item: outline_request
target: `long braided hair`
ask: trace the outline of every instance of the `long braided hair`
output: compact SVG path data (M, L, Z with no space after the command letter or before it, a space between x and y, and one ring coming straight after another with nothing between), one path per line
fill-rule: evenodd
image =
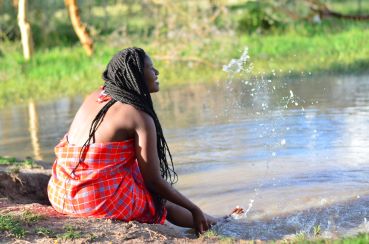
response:
M160 171L162 178L173 184L177 181L177 175L174 169L171 153L164 137L162 129L158 118L155 112L150 94L144 78L144 61L146 54L143 49L137 48L126 48L118 53L111 59L102 75L105 82L104 87L105 92L112 98L98 113L92 122L89 133L89 136L82 148L79 162L83 161L85 150L91 141L95 143L95 132L103 120L106 113L111 106L118 101L122 103L129 104L133 106L137 109L145 112L151 116L154 121L157 135L157 150L160 163ZM156 220L161 219L165 200L156 193L152 192L152 194L157 212ZM168 164L167 155L168 153L170 160ZM79 166L77 165L75 169Z

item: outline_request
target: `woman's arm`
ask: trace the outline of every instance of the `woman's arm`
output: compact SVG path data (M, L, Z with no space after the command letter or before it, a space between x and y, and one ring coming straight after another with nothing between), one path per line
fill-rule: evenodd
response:
M161 177L160 170L160 163L157 151L157 141L155 125L153 119L146 113L139 111L136 119L135 130L136 155L145 184L149 190L158 194L162 197L173 203L183 207L190 211L193 217L193 227L200 233L210 228L210 224L209 222L199 207L197 206L175 189Z

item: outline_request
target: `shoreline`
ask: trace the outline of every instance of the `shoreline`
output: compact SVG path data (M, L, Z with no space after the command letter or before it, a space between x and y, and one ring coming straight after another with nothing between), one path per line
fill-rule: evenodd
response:
M44 201L47 196L46 187L51 171L42 167L42 162L28 161L23 161L12 158L0 157L0 231L1 235L0 242L23 242L54 243L58 242L67 243L84 243L88 242L107 243L145 243L149 242L170 243L266 243L270 242L285 243L322 243L333 243L337 241L362 242L369 241L369 233L361 233L350 236L325 238L321 237L320 229L316 229L316 233L312 236L302 233L286 236L279 240L260 240L238 239L217 233L217 229L228 224L237 224L237 222L225 222L197 237L192 229L184 230L167 223L163 225L153 224L144 224L133 221L129 222L116 221L107 219L84 218L70 217L56 212L48 203Z

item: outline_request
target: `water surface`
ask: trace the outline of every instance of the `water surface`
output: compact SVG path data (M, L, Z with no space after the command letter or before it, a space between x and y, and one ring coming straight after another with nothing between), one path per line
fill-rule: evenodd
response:
M361 231L369 231L369 187L369 75L360 76L318 77L305 76L292 79L265 79L249 81L236 80L210 85L189 86L163 91L153 96L154 102L172 152L179 177L177 188L209 213L218 216L226 214L237 205L250 209L245 218L217 225L216 229L219 233L235 237L259 239L276 239L302 232L311 234L314 226L321 226L321 235L329 237L351 234ZM53 146L64 136L83 97L57 99L51 102L33 103L7 108L0 111L0 155L16 156L20 158L31 157L53 163Z

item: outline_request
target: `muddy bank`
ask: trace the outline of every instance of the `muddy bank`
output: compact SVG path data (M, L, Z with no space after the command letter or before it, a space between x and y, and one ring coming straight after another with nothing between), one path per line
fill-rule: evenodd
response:
M104 243L120 243L124 242L133 243L145 243L149 242L172 243L199 243L218 242L221 238L213 236L203 236L198 238L192 230L185 231L174 228L170 224L158 225L143 224L136 222L124 223L126 222L101 219L68 217L57 212L51 207L47 197L46 187L51 173L51 169L44 169L42 166L34 164L30 167L23 167L23 169L20 164L15 167L11 165L0 166L0 242L35 243L54 243L58 242L67 243L87 243L91 242Z
M29 204L16 204L4 198L0 200L0 216L5 217L11 216L11 221L15 222L17 226L6 231L2 231L0 242L12 242L16 241L20 243L27 242L36 243L53 243L57 240L64 243L84 243L88 242L109 243L119 243L126 242L139 243L156 242L171 243L176 242L180 243L185 242L202 242L201 239L194 239L195 235L184 236L184 234L167 225L155 225L143 224L136 222L125 223L125 222L100 219L86 218L73 218L62 215L53 210L51 206L43 205L37 203ZM26 216L32 216L33 220L27 220Z

